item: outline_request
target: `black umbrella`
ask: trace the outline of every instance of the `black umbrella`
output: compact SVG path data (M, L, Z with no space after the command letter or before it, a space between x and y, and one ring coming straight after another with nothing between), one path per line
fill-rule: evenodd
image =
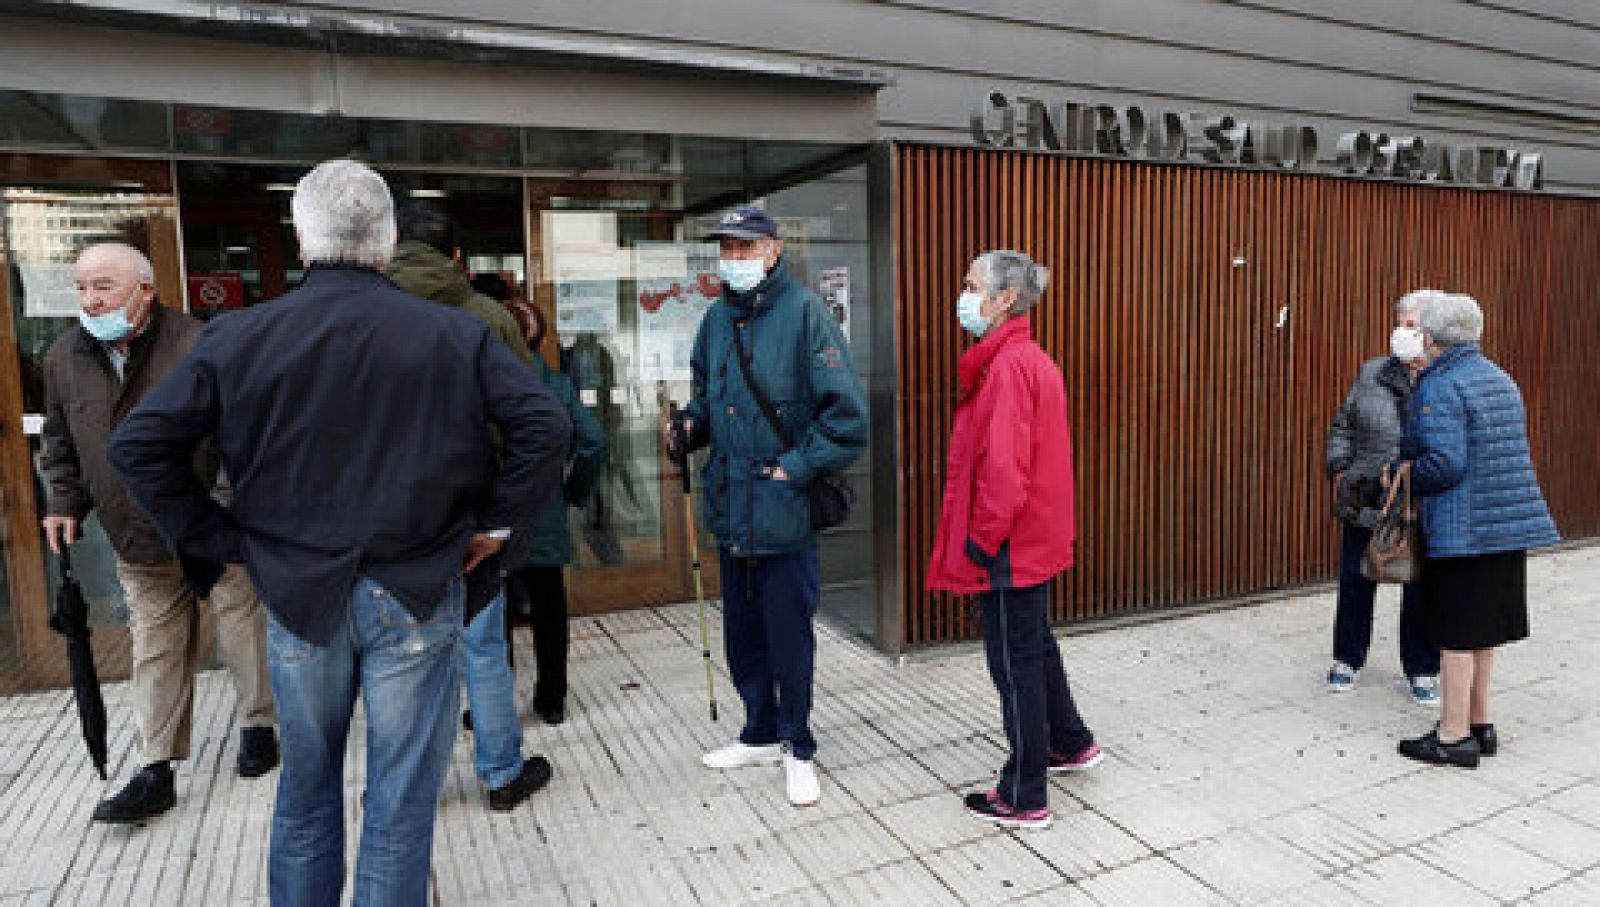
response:
M52 629L66 638L68 659L83 736L91 757L102 780L106 780L107 746L107 717L90 642L91 633L88 620L88 605L73 571L68 550L64 545L60 553L61 581L56 600L55 610L49 622Z

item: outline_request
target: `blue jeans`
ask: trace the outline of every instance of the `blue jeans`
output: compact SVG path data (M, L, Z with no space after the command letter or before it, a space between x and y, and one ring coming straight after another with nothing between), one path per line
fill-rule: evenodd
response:
M470 622L463 637L461 661L473 723L476 774L489 789L500 789L517 778L521 771L523 734L515 698L514 677L508 661L505 625L506 596L502 589Z
M440 790L453 745L460 700L457 653L463 605L463 586L456 582L428 621L419 622L389 592L368 578L360 577L352 591L347 614L327 646L316 646L292 635L273 618L268 624L268 659L279 712L282 758L268 867L271 901L277 907L339 904L344 872L343 764L349 727L357 693L362 697L367 725L367 782L362 830L353 890L355 905L426 905L434 826Z
M808 761L815 754L816 742L809 727L816 649L813 622L820 600L820 569L816 544L802 551L787 555L753 558L732 557L723 548L720 561L724 607L724 643L730 674L744 706L747 718L739 741L751 746L787 742L794 757Z
M1071 694L1059 647L1048 620L1049 584L985 593L978 595L987 664L1001 701L1003 724L1010 751L996 787L1003 802L1021 811L1047 807L1047 773L1051 753L1067 756L1079 753L1094 743L1094 737L1082 719Z
M1358 670L1365 666L1370 644L1377 584L1363 576L1360 567L1363 554L1371 538L1372 530L1346 525L1343 530L1341 545L1341 561L1334 631L1334 658ZM1402 667L1406 676L1438 675L1440 668L1440 650L1426 640L1421 625L1421 605L1420 581L1403 585L1399 625L1399 644Z

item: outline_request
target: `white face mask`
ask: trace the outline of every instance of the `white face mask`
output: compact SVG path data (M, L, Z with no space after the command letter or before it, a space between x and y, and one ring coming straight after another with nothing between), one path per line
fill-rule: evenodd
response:
M746 293L754 289L766 277L766 265L763 259L738 259L720 258L719 263L719 276L735 293Z
M1391 352L1394 357L1408 363L1425 357L1423 333L1418 329L1401 326L1394 329L1391 334Z
M964 329L979 338L983 337L991 326L990 321L982 316L981 309L985 298L977 292L968 291L961 294L957 301L956 312L958 320Z

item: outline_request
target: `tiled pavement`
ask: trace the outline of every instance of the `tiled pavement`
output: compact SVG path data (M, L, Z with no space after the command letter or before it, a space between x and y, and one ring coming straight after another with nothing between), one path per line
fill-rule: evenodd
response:
M794 810L782 798L780 769L715 774L699 768L697 754L737 731L738 708L721 673L722 722L707 720L692 605L575 621L570 722L555 730L530 721L530 745L555 759L556 782L511 815L489 814L471 769L469 736L462 734L444 795L434 863L438 904L1170 904L1207 903L1600 905L1600 607L1600 546L1541 556L1531 563L1535 639L1503 650L1496 684L1503 753L1474 772L1419 767L1394 755L1395 738L1426 729L1430 714L1407 700L1396 669L1393 594L1382 599L1372 662L1355 692L1337 696L1322 690L1333 595L1323 593L1142 625L1067 635L1062 644L1079 700L1110 756L1097 771L1052 782L1057 824L1046 832L1004 833L964 817L956 793L986 785L1002 756L998 703L974 648L921 655L900 666L825 630L819 658L817 724L825 788L821 806ZM24 904L264 904L265 861L273 782L235 779L226 677L212 673L201 682L195 757L180 770L180 807L148 828L94 827L87 816L107 790L88 769L67 695L57 692L0 699L0 902ZM108 688L117 781L130 771L131 726L123 687ZM363 773L352 758L344 800L353 822Z

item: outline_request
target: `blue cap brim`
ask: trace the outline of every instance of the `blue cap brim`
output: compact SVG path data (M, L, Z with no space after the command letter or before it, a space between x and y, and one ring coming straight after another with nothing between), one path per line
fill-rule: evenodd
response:
M737 228L720 228L706 235L708 239L733 238L747 240L752 240L764 238L777 238L771 234L760 231Z

